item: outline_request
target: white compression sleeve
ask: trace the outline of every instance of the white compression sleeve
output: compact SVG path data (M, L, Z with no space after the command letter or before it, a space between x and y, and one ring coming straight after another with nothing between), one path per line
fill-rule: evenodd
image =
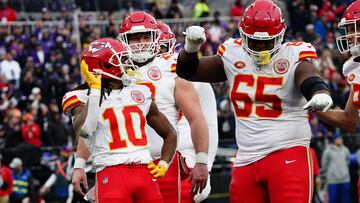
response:
M89 97L88 102L88 106L86 118L81 128L81 133L80 133L83 137L92 136L97 127L98 120L100 108L99 104L100 98L100 90L91 88Z

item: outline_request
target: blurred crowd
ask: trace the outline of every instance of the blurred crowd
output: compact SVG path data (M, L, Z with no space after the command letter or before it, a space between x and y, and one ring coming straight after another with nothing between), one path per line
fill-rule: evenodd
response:
M0 0L0 39L0 152L3 156L2 163L10 167L16 179L16 166L21 165L21 171L31 177L31 186L25 193L35 190L45 195L48 191L50 186L58 185L52 194L64 198L69 196L68 192L63 188L69 180L64 169L76 143L70 120L62 114L61 102L64 94L69 90L74 88L82 82L79 67L79 50L86 47L92 41L104 36L117 38L119 22L128 12L141 9L145 9L157 18L178 19L185 16L185 10L190 4L193 9L191 17L195 19L212 16L214 20L203 20L198 23L206 29L207 41L202 47L200 54L205 56L215 54L219 45L231 37L239 37L237 24L250 0L240 0L232 1L227 13L212 7L207 0L191 1L151 1L147 2L139 1L121 1L115 5L111 6L110 1L101 5L111 7L111 12L100 12L94 20L107 21L108 25L104 27L90 23L94 16L82 15L79 20L80 38L76 33L71 12L75 8L79 6L83 11L96 10L96 1L85 1L81 0L71 1L54 1L46 7L48 1L35 1L38 6L32 11L39 12L39 18L29 16L25 19L18 18L15 12L22 8L16 2ZM333 92L334 108L344 108L349 94L349 88L342 74L342 65L349 56L338 53L335 39L341 31L337 27L343 11L351 1L347 0L319 0L315 1L299 0L275 0L282 9L288 26L284 41L303 41L312 43L318 52L317 67ZM228 83L218 83L212 85L217 99L220 142L224 139L227 146L234 146L235 121L228 95ZM319 157L330 143L341 134L338 130L319 122L316 117L310 115L309 119L314 137L316 151ZM171 23L170 26L176 35L177 43L176 50L182 49L184 42L183 30L192 23ZM35 20L37 24L30 28L23 26L6 24L15 20ZM49 26L45 23L54 20L63 20L64 24ZM59 177L52 185L48 181L52 173ZM53 17L49 11L58 11L60 15ZM120 14L114 11L114 7L127 12ZM231 16L228 20L221 20L223 16ZM27 196L21 194L20 199ZM34 1L23 1L27 3Z

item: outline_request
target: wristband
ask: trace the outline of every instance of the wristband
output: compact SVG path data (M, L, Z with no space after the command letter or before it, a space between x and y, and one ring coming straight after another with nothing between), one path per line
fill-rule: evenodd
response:
M207 153L203 152L198 152L196 155L196 161L195 163L203 164L207 165L208 163L208 157Z
M82 158L79 157L75 159L75 162L73 167L74 169L79 168L84 169L85 168L86 160Z
M160 160L158 164L159 165L163 165L164 166L167 171L169 166L169 165L166 161L162 160Z

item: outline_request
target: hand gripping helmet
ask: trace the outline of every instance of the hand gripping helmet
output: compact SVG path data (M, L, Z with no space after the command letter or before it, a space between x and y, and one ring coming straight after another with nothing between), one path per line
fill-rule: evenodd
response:
M345 30L345 34L341 36L337 37L336 42L337 40L337 45L340 52L343 53L350 51L351 54L356 56L360 55L360 1L358 0L349 5L348 7L345 11L341 20L338 24L338 27Z
M122 81L124 85L130 84L134 79L134 75L137 75L136 70L139 68L133 64L129 58L129 54L126 49L124 45L120 42L114 39L108 38L103 38L96 40L89 44L88 48L84 50L80 59L85 61L89 68L89 72L101 74L103 78L108 79L114 79Z
M134 62L143 63L156 56L159 50L159 38L161 33L159 29L158 30L158 25L155 19L150 15L142 11L138 11L132 13L124 19L121 26L120 31L118 38L121 41L125 44L127 49L132 53L133 58ZM147 42L142 42L130 44L129 41L129 35L133 34L137 34L140 33L148 33L151 37L151 41Z
M159 37L160 49L165 46L167 49L167 51L163 53L157 54L160 55L168 55L173 53L174 51L175 44L176 42L175 35L167 24L160 21L157 21L159 29L161 32L160 39Z
M239 30L242 40L243 38L242 46L248 53L252 58L256 64L260 65L264 65L268 64L280 48L286 28L283 16L280 9L273 1L269 0L255 0L251 5L246 8L244 15L242 19L239 24ZM249 47L249 40L257 40L259 44L263 42L260 41L274 40L274 47L269 50L265 50L259 51L254 50Z

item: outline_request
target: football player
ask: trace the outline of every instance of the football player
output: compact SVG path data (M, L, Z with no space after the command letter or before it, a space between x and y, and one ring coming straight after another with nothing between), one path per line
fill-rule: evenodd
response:
M118 41L114 39L102 38L91 43L82 55L81 72L89 88L70 92L66 94L63 100L64 113L73 116L74 125L76 133L82 136L89 153L93 156L93 164L96 170L96 180L95 191L97 202L140 202L163 202L157 179L164 176L175 152L176 146L176 132L164 115L159 112L149 89L143 86L132 84L137 81L133 74L136 66L130 63L129 56L124 46ZM160 161L156 164L152 162L149 147L148 134L146 128L147 123L165 140L162 148ZM74 175L79 168L80 155L75 162ZM78 191L82 190L76 185Z
M208 174L208 132L205 119L200 107L198 95L191 83L178 77L170 68L175 67L176 61L175 55L169 55L157 57L159 50L159 40L161 32L155 19L147 13L141 11L132 13L123 20L118 39L124 43L132 55L132 59L136 65L140 67L139 71L141 74L142 84L147 86L151 89L159 109L169 120L172 125L177 129L178 111L180 109L188 120L191 128L191 136L196 152L196 163L192 171L191 176L192 186L191 191L196 194L199 190L201 192L206 185ZM174 203L180 202L180 184L179 175L178 156L175 155L174 160L170 166L167 175L162 179L158 181L163 198L165 202ZM162 141L151 128L148 128L151 154L154 159L159 159L162 144Z
M241 39L229 39L219 47L217 54L213 56L198 58L197 52L206 39L204 28L197 26L191 26L186 29L185 45L178 58L176 71L179 76L192 81L219 82L228 80L230 87L230 97L236 117L236 138L238 150L234 165L230 187L230 202L249 202L256 203L275 202L279 203L292 202L311 202L312 190L312 170L309 146L311 132L305 109L326 111L333 105L329 90L322 78L318 76L312 60L317 57L314 47L308 43L299 42L282 44L286 26L280 9L272 0L256 0L247 7L239 26Z
M346 105L345 110L331 110L325 113L318 112L314 113L322 120L332 125L340 128L345 131L354 131L359 123L360 123L360 119L358 110L360 109L360 99L359 95L360 91L360 2L359 0L352 3L345 11L341 20L338 24L338 28L344 29L345 33L344 35L337 37L337 42L338 48L341 53L349 53L353 56L344 63L343 68L343 73L347 80L350 85L350 93L349 98Z
M325 113L321 112L315 112L315 115L324 121L332 125L340 128L345 131L354 131L360 122L359 112L360 106L360 99L359 95L360 91L360 1L358 0L349 5L348 7L344 12L343 16L341 20L338 24L338 28L344 29L345 34L336 38L338 48L341 53L346 53L350 52L352 56L344 63L343 68L343 73L347 80L350 86L350 94L344 110L332 110L332 109ZM358 189L359 203L360 201L360 178L358 181Z
M218 130L216 102L215 96L212 88L209 83L193 82L193 85L199 97L200 104L208 126L209 134L208 171L210 172L215 158L218 145ZM179 136L177 149L185 159L180 162L182 167L186 167L181 169L185 173L190 171L195 166L196 156L194 146L191 139L191 130L188 121L180 111L178 124ZM190 192L191 187L191 183L187 177L182 177L181 184L181 203L185 203L200 202L206 199L210 193L211 189L210 180L210 174L209 175L207 184L204 190L200 193L194 194ZM160 55L167 56L173 54L176 41L175 36L168 25L158 20L159 28L161 30L160 41Z

